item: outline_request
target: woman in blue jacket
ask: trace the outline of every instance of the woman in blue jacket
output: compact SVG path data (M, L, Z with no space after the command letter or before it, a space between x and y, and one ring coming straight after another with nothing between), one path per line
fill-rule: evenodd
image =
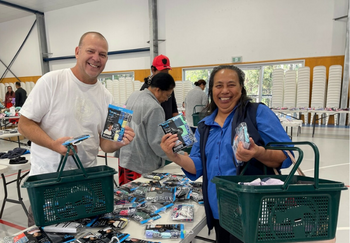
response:
M216 176L227 176L237 175L240 170L236 160L247 162L251 161L247 169L245 174L264 174L264 168L267 168L267 173L273 173L273 168L278 169L291 166L291 161L284 151L274 150L265 150L264 145L270 142L289 142L291 141L281 125L279 119L268 107L263 104L259 104L251 103L244 86L245 75L243 71L235 66L225 65L214 68L211 74L209 82L209 90L208 94L210 102L208 106L209 115L198 124L198 128L195 134L197 141L192 148L190 156L174 153L172 149L177 139L176 135L167 134L163 136L161 146L169 159L181 166L186 174L191 180L195 180L203 175L203 193L207 222L209 232L214 226L216 234L216 240L218 243L241 242L219 225L219 216L216 192L216 185L210 181ZM234 134L234 130L243 120L247 124L250 137L250 145L249 149L244 149L243 144L239 144L236 155L233 153L232 144Z

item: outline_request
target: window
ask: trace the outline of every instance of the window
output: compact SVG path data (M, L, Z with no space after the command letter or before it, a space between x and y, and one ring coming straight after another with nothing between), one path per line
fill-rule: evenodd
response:
M204 68L195 68L183 69L183 80L190 81L193 83L199 80L200 79L202 79L206 81L209 81L210 74L213 68L214 67L208 67Z
M98 76L98 80L101 81L106 87L106 81L108 80L117 81L121 78L131 77L132 80L134 80L134 72L119 72L115 73L103 73Z
M298 70L299 68L304 66L304 59L299 61L295 61L274 63L248 64L250 65L236 65L244 71L246 75L245 86L247 91L247 95L252 98L256 102L263 102L269 107L271 106L272 92L272 72L274 69L281 68L285 71L290 70Z
M252 98L256 102L264 102L269 108L271 104L272 94L272 71L277 68L281 68L285 70L298 70L299 68L304 66L304 60L296 60L298 61L278 62L265 63L249 64L236 64L236 66L242 69L245 73L245 87L247 91L247 95ZM214 66L213 67L197 68L193 68L183 69L183 80L191 81L193 83L201 79L208 81L212 70Z

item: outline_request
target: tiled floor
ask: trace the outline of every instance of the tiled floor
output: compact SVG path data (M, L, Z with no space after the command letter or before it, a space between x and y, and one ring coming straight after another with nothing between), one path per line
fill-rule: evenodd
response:
M345 185L349 186L349 134L350 130L349 127L343 127L341 128L332 126L324 127L316 127L315 135L312 139L312 128L307 126L302 128L301 134L297 137L294 131L293 137L293 141L309 141L313 142L317 145L320 152L320 167L319 174L320 178L334 180L344 182ZM5 209L2 219L0 221L0 239L6 236L14 234L27 225L27 219L23 210L19 204L7 203ZM349 190L342 191L341 195L337 231L337 243L350 243L349 232ZM304 151L304 158L301 167L304 172L307 176L313 176L314 170L314 159L312 150L307 147L301 147ZM13 149L18 144L0 140L0 151L5 151ZM9 198L15 198L16 194L15 183L9 186ZM24 202L28 208L29 202L26 189L21 189ZM116 168L117 160L111 156L108 159L109 166ZM14 172L5 173L7 181L15 179L16 173ZM1 180L0 185L0 204L4 196L3 187L3 183ZM205 227L199 235L206 237L207 231ZM99 164L104 164L104 159L99 157ZM199 240L195 240L194 243L204 243L204 241ZM288 173L288 169L286 171L282 173ZM214 237L212 233L211 237Z

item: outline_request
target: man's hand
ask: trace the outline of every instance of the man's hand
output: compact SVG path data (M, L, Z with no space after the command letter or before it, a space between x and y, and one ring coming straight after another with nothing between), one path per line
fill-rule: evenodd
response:
M50 149L62 155L66 155L67 149L67 147L63 145L62 144L66 141L73 138L74 137L62 137L56 140L53 140L50 146ZM76 145L73 146L77 154L78 150ZM73 155L73 151L71 150L69 153L69 155Z
M135 135L134 130L131 128L127 126L125 126L125 129L122 142L118 142L105 139L104 139L100 137L100 146L103 151L107 153L111 153L114 152L124 146L128 145L134 139Z

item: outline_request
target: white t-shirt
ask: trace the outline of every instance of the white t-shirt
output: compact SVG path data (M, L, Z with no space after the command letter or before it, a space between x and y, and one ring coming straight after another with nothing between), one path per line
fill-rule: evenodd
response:
M47 73L39 79L27 99L20 113L27 118L39 123L41 128L54 140L66 136L70 136L74 137L87 134L91 136L89 139L83 141L78 147L78 155L85 168L96 165L96 159L99 149L99 136L103 130L108 110L108 105L112 103L112 96L106 88L99 82L92 85L86 84L78 80L74 75L70 69L64 69ZM31 144L31 168L30 175L53 172L56 172L61 158L61 155L51 150L33 143ZM65 170L78 168L70 155L66 163Z

